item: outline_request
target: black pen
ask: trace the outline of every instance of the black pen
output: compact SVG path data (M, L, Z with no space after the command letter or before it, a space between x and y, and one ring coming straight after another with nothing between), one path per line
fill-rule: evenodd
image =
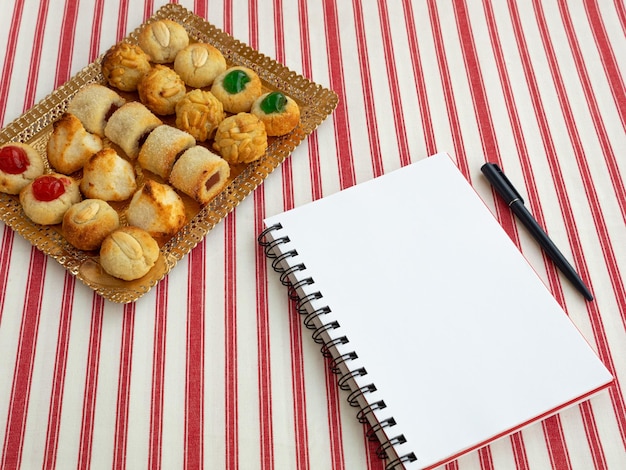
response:
M571 265L541 227L536 220L525 207L523 199L496 163L486 163L480 169L490 183L511 209L559 269L563 272L566 277L588 301L594 300L592 294Z

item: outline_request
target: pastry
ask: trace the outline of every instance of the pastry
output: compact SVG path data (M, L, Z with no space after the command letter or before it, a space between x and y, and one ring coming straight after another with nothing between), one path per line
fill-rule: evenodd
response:
M176 160L184 151L196 144L196 141L192 135L175 127L164 124L154 129L146 140L139 153L138 158L138 162L141 167L157 175L166 180L167 179Z
M159 256L159 248L157 242L146 232L138 227L126 226L115 230L103 240L100 250L100 265L109 275L128 281L138 279L146 275L155 264Z
M105 55L102 62L102 72L109 85L114 87L123 91L136 91L139 80L151 69L150 58L139 46L125 42L120 42L109 50Z
M167 115L174 114L177 103L182 99L186 92L185 84L175 71L168 67L163 65L155 65L139 82L137 88L141 102L145 104L150 110L159 115Z
M142 228L156 238L163 238L172 236L186 223L185 206L181 198L171 186L147 179L142 187L134 194L126 211L126 217L130 225Z
M258 117L264 124L268 136L279 136L284 135L292 131L297 125L300 119L300 111L299 107L295 101L281 92L276 91L261 95L254 103L250 112Z
M19 198L23 210L27 217L37 224L48 225L58 224L62 222L65 212L74 204L81 200L78 183L72 178L68 176L56 173L40 175L20 191Z
M118 145L126 154L129 158L134 159L137 157L140 147L153 129L162 124L161 120L142 104L138 102L129 102L117 110L110 118L105 129L105 135L114 143Z
M223 72L214 80L211 91L222 103L225 111L233 114L250 111L253 103L262 93L262 87L260 79L256 73L251 69L241 66L236 66L228 69Z
M210 139L213 135L218 125L225 117L222 103L210 92L197 89L186 94L184 98L176 105L176 126L180 129L184 130L194 136L196 140L201 142Z
M131 163L119 156L115 150L110 148L105 148L91 157L85 165L83 169L83 177L80 183L80 188L83 194L88 198L92 198L101 199L107 201L122 201L127 199L133 195L137 188L135 173L134 169Z
M218 49L211 45L206 43L192 43L177 54L174 63L174 69L188 86L195 88L207 87L211 85L217 76L226 70L227 64L223 55Z
M60 119L54 122L53 126L53 130L47 144L47 153L48 161L53 168L58 172L65 174L69 174L77 171L82 168L87 160L94 154L103 148L102 140L99 136L87 132L79 119L72 114L66 112Z
M75 116L80 120L87 131L102 137L109 117L120 107L127 102L119 94L107 87L99 84L89 84L78 91L68 105L67 111Z
M264 125L256 116L248 113L240 113L233 116L228 117L222 121L218 127L214 140L213 148L227 161L232 164L243 163L249 163L261 157L265 152L267 148L267 136Z
M39 153L31 145L15 142L0 146L0 192L11 194L17 194L34 179L44 173L44 163Z
M206 204L224 188L230 174L230 168L227 162L204 147L200 146L194 146L183 153L174 165L168 181L176 188L202 204Z
M148 54L153 62L160 64L173 62L178 52L186 47L189 43L189 37L187 32L183 26L172 20L164 19L147 24L141 31L138 36L138 43L142 50Z
M105 201L98 199L86 199L71 206L65 213L62 222L62 231L67 241L79 250L97 250L100 246L105 237L120 226L119 217L118 213Z

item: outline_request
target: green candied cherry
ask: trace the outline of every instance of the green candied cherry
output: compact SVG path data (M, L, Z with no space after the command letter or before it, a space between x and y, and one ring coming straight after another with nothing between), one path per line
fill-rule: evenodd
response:
M287 98L283 93L275 91L276 92L271 92L264 98L260 104L261 109L265 114L278 113L283 112L287 103Z
M246 72L238 69L236 69L228 73L227 73L223 80L223 86L226 91L231 94L235 94L239 93L244 90L247 83L250 82L250 78Z

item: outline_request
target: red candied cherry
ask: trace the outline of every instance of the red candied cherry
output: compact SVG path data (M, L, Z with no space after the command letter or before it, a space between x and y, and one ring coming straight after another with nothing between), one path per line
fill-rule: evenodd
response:
M44 175L35 179L32 184L33 195L37 200L46 202L54 200L58 198L65 193L65 187L69 185L70 183L69 179L62 177L58 177L51 175Z
M0 148L0 170L8 174L20 174L26 171L30 163L26 152L20 147L8 145Z

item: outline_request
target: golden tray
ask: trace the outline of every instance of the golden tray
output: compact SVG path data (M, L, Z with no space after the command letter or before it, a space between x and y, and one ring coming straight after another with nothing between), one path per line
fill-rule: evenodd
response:
M205 206L187 205L191 208L190 220L176 235L162 244L159 260L149 273L136 281L124 281L113 277L102 271L97 253L78 250L66 241L59 226L44 226L33 223L22 211L18 196L0 193L0 219L36 247L56 260L77 278L100 295L111 301L121 303L133 302L146 293L169 273L172 268L204 238L206 234L252 192L275 169L287 158L296 147L332 113L337 104L337 95L297 74L239 41L177 4L167 4L123 40L135 44L140 30L147 24L159 19L171 19L183 25L192 40L210 43L221 51L230 65L243 65L256 71L267 90L280 90L294 99L301 108L301 121L297 128L288 135L271 139L265 155L255 162L235 168L233 180L218 196ZM45 149L54 123L65 111L70 100L79 89L89 83L106 83L100 69L103 54L51 94L0 131L0 145L10 142L23 142L32 145L43 156L46 169L50 170Z

